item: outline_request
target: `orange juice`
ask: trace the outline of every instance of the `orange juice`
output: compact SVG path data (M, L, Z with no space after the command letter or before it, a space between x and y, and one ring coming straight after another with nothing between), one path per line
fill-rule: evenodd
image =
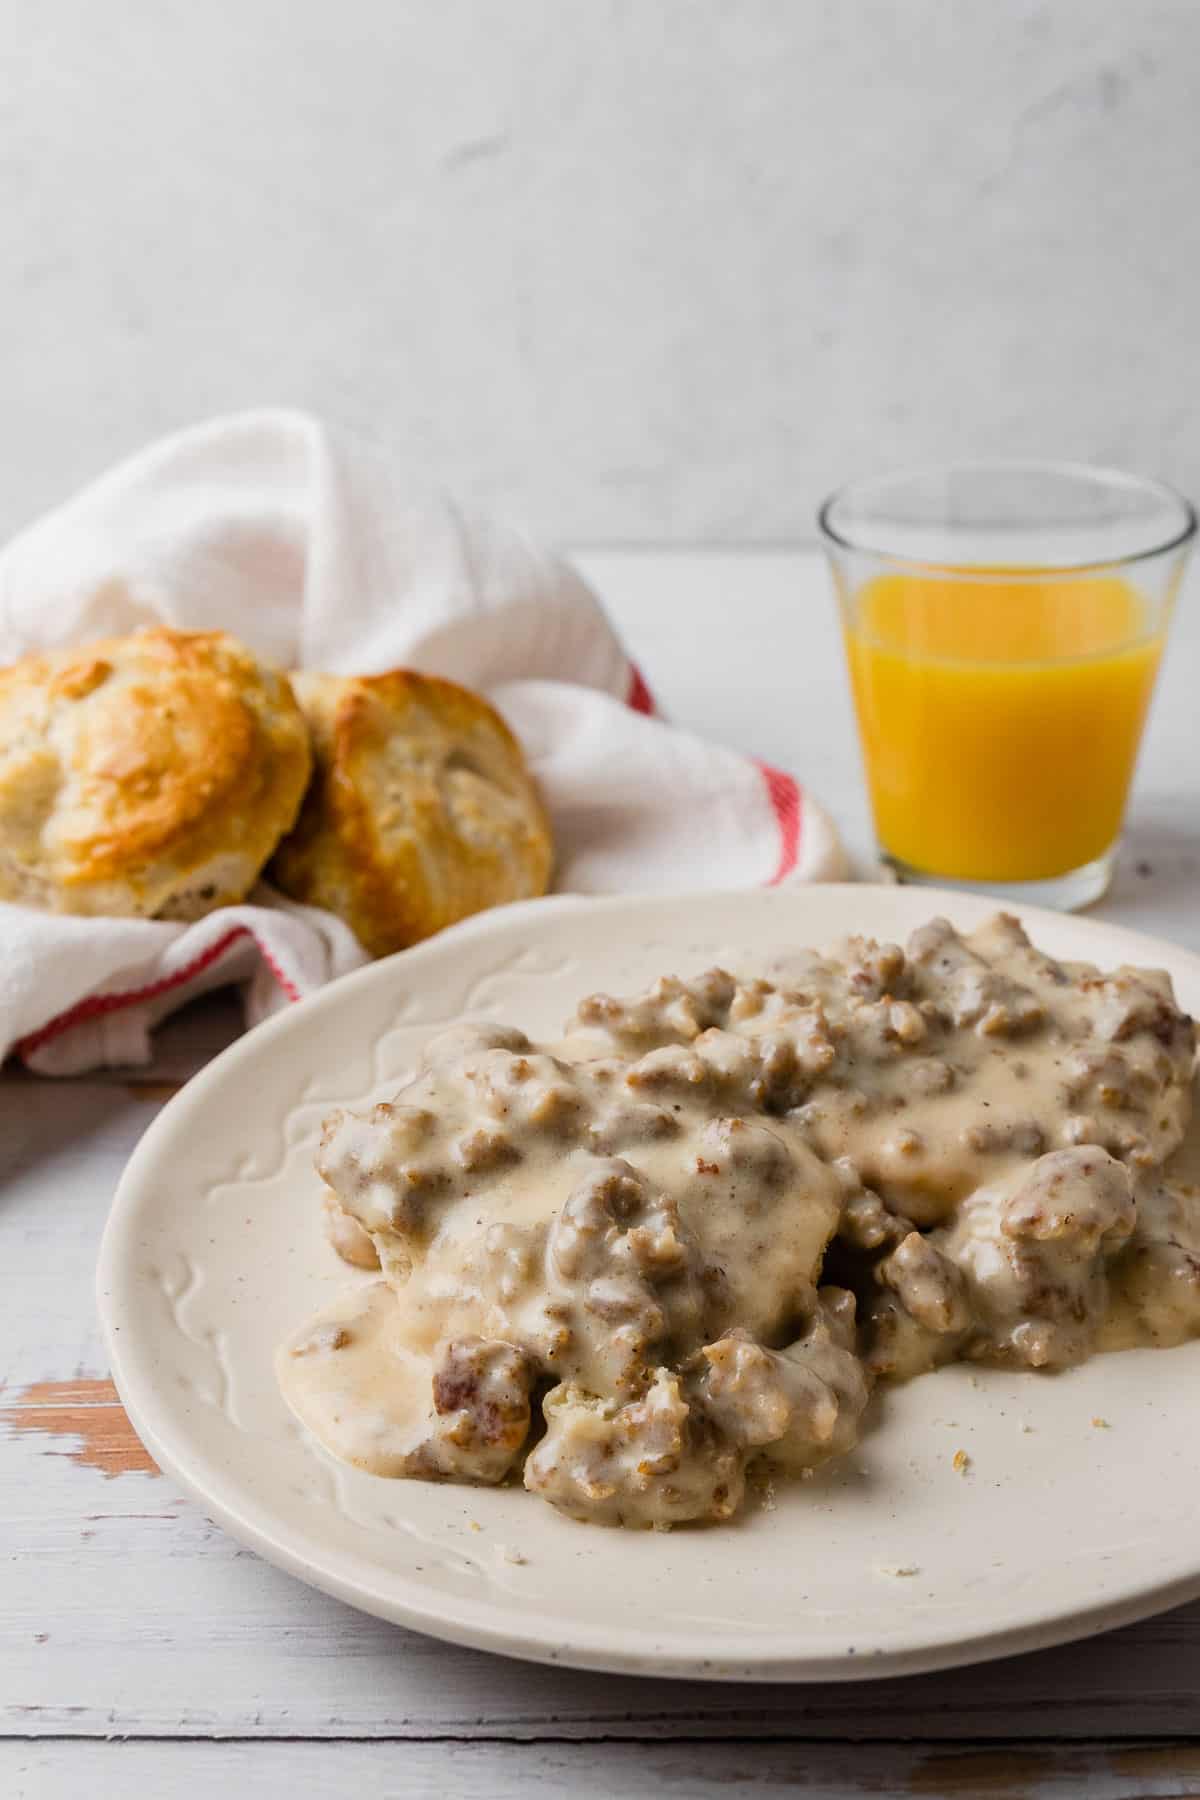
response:
M918 871L983 882L1037 880L1076 870L1105 854L1117 837L1162 647L1161 628L1143 597L1123 578L1101 574L1038 578L1037 572L992 569L969 575L887 574L866 581L847 608L847 651L878 838L889 853Z

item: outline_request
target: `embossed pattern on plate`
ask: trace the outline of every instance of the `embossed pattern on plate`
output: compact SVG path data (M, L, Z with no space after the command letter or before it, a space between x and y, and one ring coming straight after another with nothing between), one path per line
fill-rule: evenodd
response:
M556 1033L581 993L633 988L670 969L685 974L717 961L757 974L797 944L828 945L849 929L897 939L937 910L968 927L994 909L977 899L910 889L829 886L736 895L539 901L496 911L347 979L241 1040L184 1088L148 1132L126 1171L103 1239L99 1302L121 1396L151 1453L228 1531L299 1577L377 1615L479 1647L576 1666L733 1679L826 1679L893 1674L1005 1654L1114 1625L1200 1593L1200 1548L1192 1523L1200 1460L1194 1417L1200 1346L1104 1357L1058 1378L952 1368L877 1399L860 1452L723 1528L642 1535L576 1525L517 1489L489 1490L382 1481L336 1463L307 1439L280 1399L271 1367L275 1344L324 1299L356 1279L323 1242L312 1153L323 1114L334 1104L361 1105L395 1090L433 1029L462 1016L508 1019L535 1034ZM1068 916L1025 914L1036 940L1057 955L1168 966L1183 1004L1200 1012L1200 959L1128 932ZM965 1476L952 1468L959 1448L971 1459Z

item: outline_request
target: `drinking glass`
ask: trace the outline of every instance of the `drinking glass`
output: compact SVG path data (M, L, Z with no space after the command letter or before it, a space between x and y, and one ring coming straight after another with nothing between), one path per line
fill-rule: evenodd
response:
M1062 908L1081 907L1102 895L1110 880L1129 787L1176 594L1197 525L1192 505L1164 485L1112 470L1044 461L935 466L852 483L827 499L818 516L836 587L879 854L902 881L943 885Z

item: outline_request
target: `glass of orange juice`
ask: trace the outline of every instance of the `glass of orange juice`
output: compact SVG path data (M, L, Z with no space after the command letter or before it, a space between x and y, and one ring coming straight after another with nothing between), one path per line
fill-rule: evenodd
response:
M1197 523L1191 504L1168 488L1118 472L1068 464L1014 462L933 467L851 484L833 495L818 514L841 607L850 675L879 851L902 881L940 883L1063 908L1083 906L1103 894L1111 876L1126 800L1175 598Z

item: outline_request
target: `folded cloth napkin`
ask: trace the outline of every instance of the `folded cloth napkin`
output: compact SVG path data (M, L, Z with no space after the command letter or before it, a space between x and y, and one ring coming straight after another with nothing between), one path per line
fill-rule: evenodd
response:
M845 862L830 820L788 774L668 726L590 590L574 570L509 527L472 515L445 499L405 509L396 472L377 450L341 438L301 413L261 411L216 420L151 446L24 531L0 553L0 661L160 621L182 629L226 629L281 666L370 674L400 665L458 680L487 695L521 738L547 803L557 841L557 889L588 893L738 887L837 877ZM189 925L146 920L71 918L0 904L0 1056L14 1050L33 1068L52 1075L149 1061L152 1027L188 998L223 983L242 982L251 1023L367 960L350 931L329 914L293 904L260 882L248 900Z

